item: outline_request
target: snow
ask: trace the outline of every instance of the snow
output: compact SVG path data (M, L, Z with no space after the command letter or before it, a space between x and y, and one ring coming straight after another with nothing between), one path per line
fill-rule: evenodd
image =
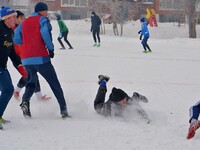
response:
M106 25L106 35L101 35L102 43L101 48L96 48L92 47L93 43L92 36L90 32L90 22L82 21L66 21L70 31L68 36L69 40L73 46L75 50L59 50L60 46L57 41L57 37L59 33L57 22L52 21L55 50L55 56L52 60L62 86L68 106L69 112L73 117L70 119L62 120L59 112L59 108L56 100L46 81L40 76L40 81L43 94L53 97L49 102L38 101L35 96L32 97L31 104L32 119L25 119L19 106L20 102L12 98L4 114L4 118L11 120L10 124L4 125L4 130L0 132L0 150L59 150L147 150L180 150L199 149L200 132L198 130L194 139L188 141L186 138L189 125L188 120L188 111L191 106L199 100L200 83L199 79L200 69L200 54L199 50L200 44L199 39L188 39L188 26L184 25L179 28L172 23L159 23L159 28L150 28L151 36L149 43L152 49L153 53L144 54L137 32L140 28L139 22L130 22L124 25L124 37L114 37L112 31L112 25ZM100 74L105 74L111 77L108 83L108 90L107 99L113 86L124 89L130 96L136 91L146 96L149 100L148 104L140 103L151 119L151 124L146 124L144 120L140 120L136 114L132 114L127 119L115 118L106 118L97 114L93 108L93 102L98 88L97 77ZM9 61L8 66L14 85L19 81L20 76ZM199 26L197 26L197 34L200 38Z

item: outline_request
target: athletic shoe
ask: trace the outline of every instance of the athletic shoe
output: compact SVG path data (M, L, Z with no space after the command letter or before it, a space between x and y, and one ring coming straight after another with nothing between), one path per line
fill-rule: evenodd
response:
M12 121L8 120L2 118L2 123L5 124L10 123Z
M146 50L142 51L145 53L148 53L148 51Z
M189 132L188 133L187 138L188 140L194 137L196 131L200 126L200 120L199 122L198 120L190 124Z
M3 130L3 121L1 116L0 119L0 130Z
M29 106L29 102L23 101L20 105L23 112L24 117L31 117L30 107Z
M99 75L98 77L99 79L98 84L100 84L103 80L107 82L109 81L110 77L109 77L105 75Z
M70 118L72 117L68 114L67 110L65 110L61 112L62 119Z
M144 96L136 92L134 92L132 98L132 99L146 103L148 103L148 99Z
M49 97L45 95L41 97L41 100L44 101L51 99L51 97Z
M66 47L62 47L61 49L60 47L60 50L64 50L65 48Z

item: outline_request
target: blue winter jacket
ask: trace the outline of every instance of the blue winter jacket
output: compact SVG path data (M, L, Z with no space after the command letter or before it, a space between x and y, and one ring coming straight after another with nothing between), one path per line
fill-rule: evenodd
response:
M142 34L145 38L149 38L150 36L150 34L146 23L143 23L141 26L141 36Z
M91 31L95 31L100 29L101 22L101 18L100 20L99 16L95 15L93 16L91 16L91 23L92 23L91 27Z
M49 51L54 51L54 46L52 42L52 35L51 33L52 27L48 18L42 16L40 19L40 32L44 41L44 42L46 46ZM38 56L40 57L34 57L23 59L22 62L23 65L31 65L42 64L46 63L50 61L50 57ZM22 24L21 24L15 29L14 34L14 44L18 44L21 45L23 43L22 38ZM40 14L36 13L33 13L32 16L37 16ZM30 37L31 39L31 34Z

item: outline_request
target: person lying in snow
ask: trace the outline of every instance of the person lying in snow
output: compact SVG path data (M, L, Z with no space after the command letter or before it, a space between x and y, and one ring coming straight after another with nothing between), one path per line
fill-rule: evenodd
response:
M197 103L190 108L189 113L190 118L189 122L190 124L189 131L187 137L188 140L194 137L196 131L200 126L200 121L198 120L200 112L200 101L197 102Z
M106 85L110 78L111 77L109 77L105 75L99 75L98 78L99 78L98 85L99 83L99 88L95 99L94 102L94 108L96 111L98 113L104 116L112 116L110 117L116 116L123 117L123 114L124 110L128 109L128 106L135 106L132 108L136 108L136 112L144 119L148 122L146 123L150 123L150 119L148 117L146 113L139 104L140 101L146 103L148 102L148 99L144 96L136 92L134 92L132 97L130 97L122 90L115 87L114 86L107 102L105 102L106 93L107 91L107 87Z

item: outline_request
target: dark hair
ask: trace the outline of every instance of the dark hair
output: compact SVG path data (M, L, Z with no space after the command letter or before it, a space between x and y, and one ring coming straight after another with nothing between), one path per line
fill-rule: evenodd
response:
M97 14L93 11L92 10L91 14L95 15Z
M22 12L18 10L16 11L17 13L17 18L21 17L19 16L24 16L24 12L23 14Z
M61 15L59 14L55 14L55 15L57 19L57 20L61 20Z

